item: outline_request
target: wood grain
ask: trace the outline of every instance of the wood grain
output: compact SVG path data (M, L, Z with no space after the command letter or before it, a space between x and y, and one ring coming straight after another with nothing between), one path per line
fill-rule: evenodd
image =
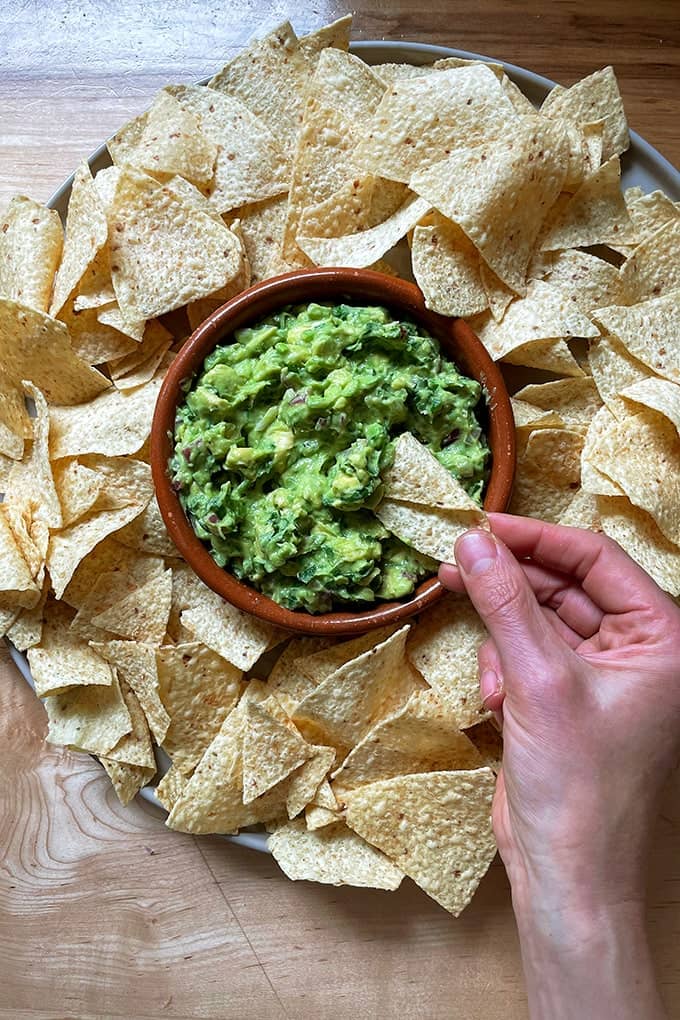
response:
M469 909L455 922L409 882L392 894L288 882L269 858L214 838L195 838L166 831L159 814L143 802L122 809L94 761L44 745L45 713L0 647L0 1020L190 1020L240 1017L339 1020L401 1017L405 1020L517 1020L526 1016L520 957L503 866L495 862ZM141 4L138 0L5 1L0 12L0 207L17 191L45 200L81 159L130 116L139 112L162 83L202 78L235 52L259 23L291 15L302 32L346 12L346 5L325 0L312 4L241 0L221 5L185 0ZM631 125L674 162L680 163L677 122L680 75L680 20L673 0L634 5L617 0L503 3L499 0L407 3L402 0L359 2L354 37L422 40L498 56L568 84L605 63L615 64ZM680 778L671 781L656 832L651 870L650 931L662 989L672 1015L680 1017Z

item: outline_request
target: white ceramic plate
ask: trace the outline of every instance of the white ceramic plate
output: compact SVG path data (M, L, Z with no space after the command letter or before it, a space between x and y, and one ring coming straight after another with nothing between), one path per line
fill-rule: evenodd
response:
M421 65L444 57L455 56L502 63L508 75L535 105L539 106L555 82L497 58L429 44L404 42L381 42L364 41L351 44L351 50L369 64L374 65L389 62L403 62ZM646 193L660 188L673 201L680 201L680 173L663 156L636 133L632 131L630 148L622 157L622 180L626 188L637 184ZM269 852L265 832L244 832L236 836L225 837L231 841L264 852ZM56 209L64 219L74 176L70 176L51 197L46 205ZM105 143L93 152L88 161L93 173L111 163ZM26 656L9 644L10 654L24 677L32 686L32 681ZM155 796L154 787L143 788L141 796L164 811ZM158 756L159 770L166 772L170 761L161 750Z

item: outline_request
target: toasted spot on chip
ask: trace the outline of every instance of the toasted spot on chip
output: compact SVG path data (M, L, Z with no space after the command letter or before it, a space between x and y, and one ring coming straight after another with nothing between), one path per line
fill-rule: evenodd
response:
M339 886L348 885L391 890L398 888L404 873L387 858L340 822L319 831L309 831L302 820L288 822L275 830L269 838L269 847L275 859L288 878L295 881L304 880Z
M495 855L496 846L491 826L491 805L496 779L490 768L480 768L472 771L438 772L401 776L364 786L352 791L347 798L347 824L384 853L428 894L453 915L457 917L469 902Z

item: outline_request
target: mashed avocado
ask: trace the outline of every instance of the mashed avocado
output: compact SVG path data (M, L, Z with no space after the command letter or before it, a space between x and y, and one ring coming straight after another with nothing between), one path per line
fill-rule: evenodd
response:
M235 334L234 342L216 348L188 388L185 402L177 408L174 453L169 465L174 485L198 536L208 544L215 561L288 608L322 612L344 604L398 598L412 591L420 578L436 571L436 564L393 537L371 512L382 497L381 473L392 463L394 437L407 430L415 434L481 503L490 452L474 411L481 398L481 387L441 357L437 342L411 322L394 320L386 308L313 304L286 309Z

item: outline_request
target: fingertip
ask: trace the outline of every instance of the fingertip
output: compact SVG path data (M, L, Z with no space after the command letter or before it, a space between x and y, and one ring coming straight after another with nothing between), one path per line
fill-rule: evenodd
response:
M438 575L440 581L444 587L452 591L460 593L464 593L465 589L459 569L454 564L446 563L442 563L439 568Z

